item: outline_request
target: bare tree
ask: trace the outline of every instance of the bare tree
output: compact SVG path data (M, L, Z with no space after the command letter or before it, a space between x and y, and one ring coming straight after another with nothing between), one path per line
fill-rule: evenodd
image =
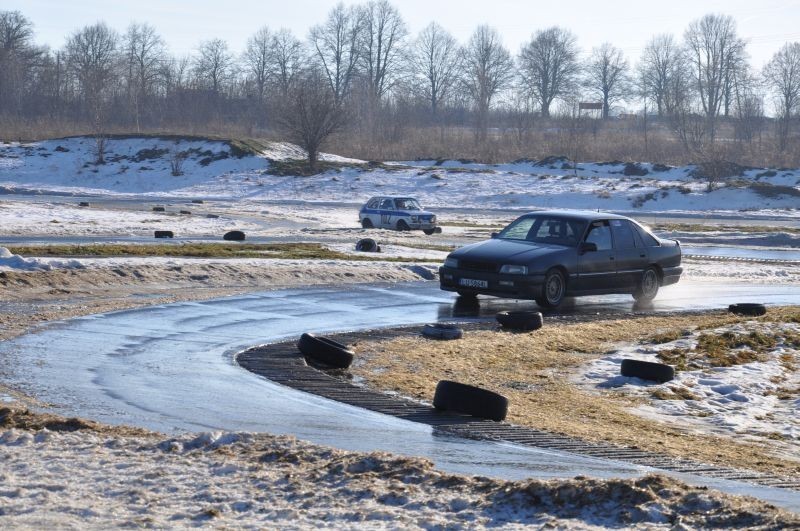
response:
M166 53L163 40L156 32L155 28L147 24L134 24L130 25L123 38L122 48L125 55L127 70L127 76L128 94L134 116L137 132L141 129L140 124L141 106L147 104L147 100L153 93L159 79L163 72L162 67Z
M421 92L430 104L432 114L435 118L442 101L446 99L458 79L461 67L461 51L457 41L438 24L432 21L420 34L414 44L410 58L411 66L415 77L425 81L421 85Z
M685 34L685 40L692 66L696 91L700 98L702 108L707 120L708 138L713 142L716 132L716 124L726 93L731 72L744 52L744 42L737 35L735 22L731 16L709 14L691 23Z
M30 21L17 11L0 11L0 109L5 110L13 108L19 111L24 94L25 80L30 76L33 64L44 53L32 44L33 27Z
M782 152L787 148L791 116L800 108L800 42L787 43L775 54L764 68L763 75L765 82L776 98L776 108L779 115L778 131L779 147Z
M680 47L676 42L672 35L662 34L654 37L650 40L643 50L638 69L642 95L653 102L660 117L670 112L669 103L674 98L670 95L673 85L673 80L676 75L680 76L684 68L682 64L686 58Z
M289 89L297 75L301 72L305 61L303 43L296 38L289 29L281 29L274 36L271 43L272 59L270 70L273 81L275 82L282 96L285 97L288 93Z
M402 44L408 32L400 14L387 0L372 0L362 7L362 13L363 29L361 33L361 57L370 95L373 101L377 103L391 86L398 74L399 63L402 57Z
M363 26L362 12L355 7L345 8L344 4L339 3L329 14L325 23L312 28L310 34L310 42L316 53L316 57L327 78L337 104L343 100L350 88L358 63L360 55L360 36Z
M536 32L529 43L523 46L519 56L520 71L524 86L529 90L532 97L540 104L542 117L550 117L550 106L555 99L565 97L575 89L580 69L578 58L578 51L575 36L567 30L557 27L552 27L547 29Z
M263 103L265 96L266 88L272 73L273 53L273 41L274 37L271 31L267 27L263 27L248 39L245 50L242 57L242 63L245 68L246 74L249 78L253 82L259 102Z
M316 171L319 151L327 138L345 125L345 116L342 106L336 99L336 95L330 87L326 74L317 69L311 69L296 78L283 105L280 120L283 129L289 140L296 143L307 151L309 168L312 173Z
M220 39L211 39L202 43L199 47L197 56L194 61L194 70L197 80L205 87L211 90L214 95L218 95L224 90L234 74L234 64L233 57L228 50L227 43Z
M464 51L464 79L465 85L476 107L477 119L476 139L483 142L487 137L488 115L492 101L498 92L508 87L513 79L513 61L507 49L502 45L499 33L487 25L482 25L477 28L471 37Z
M628 65L621 50L608 43L603 43L600 47L594 48L585 68L585 77L584 84L591 92L595 93L601 98L603 105L602 114L603 118L608 118L611 104L623 99L628 95L629 81L627 77Z

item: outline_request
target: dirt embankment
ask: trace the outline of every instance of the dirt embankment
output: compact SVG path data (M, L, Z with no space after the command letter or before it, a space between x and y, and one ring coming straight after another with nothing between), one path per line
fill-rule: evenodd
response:
M681 332L686 329L709 328L742 321L746 319L721 312L702 315L633 317L622 319L617 318L588 322L548 322L543 329L532 333L516 334L491 330L469 332L461 340L440 342L409 336L373 342L362 342L354 346L359 361L350 369L354 376L361 378L372 388L394 391L430 402L438 380L449 379L494 390L508 397L511 405L508 420L514 423L590 440L601 440L713 463L786 475L800 475L800 461L778 453L775 445L747 443L729 438L699 434L637 415L630 410L642 404L644 399L626 396L611 389L601 393L588 391L576 385L572 378L581 366L601 356L621 342L645 341L656 333ZM773 311L765 318L780 319L790 314L800 316L796 307L783 312Z

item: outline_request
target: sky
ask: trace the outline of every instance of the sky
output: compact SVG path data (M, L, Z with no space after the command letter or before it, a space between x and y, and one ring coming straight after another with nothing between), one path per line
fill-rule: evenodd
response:
M690 22L708 13L725 13L736 19L740 36L746 39L753 66L760 69L785 42L800 41L800 0L668 0L661 2L646 0L554 0L393 0L413 36L433 20L445 27L461 42L465 42L476 26L486 23L498 29L514 56L536 30L558 24L575 33L584 52L607 41L622 49L633 64L644 46L654 34L671 33L680 37ZM243 50L248 37L261 27L288 28L301 38L305 38L310 27L323 21L327 13L337 2L319 0L0 0L0 10L19 10L34 23L36 42L58 49L63 45L68 35L81 27L102 20L121 32L133 21L149 23L157 29L174 55L190 54L204 40L215 38L226 40L231 50L238 53Z

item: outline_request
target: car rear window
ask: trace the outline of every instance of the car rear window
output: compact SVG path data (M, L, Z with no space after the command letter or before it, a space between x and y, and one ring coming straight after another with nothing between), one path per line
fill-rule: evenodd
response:
M646 246L651 247L655 247L660 246L658 239L654 236L646 229L640 225L634 223L633 225L643 241Z

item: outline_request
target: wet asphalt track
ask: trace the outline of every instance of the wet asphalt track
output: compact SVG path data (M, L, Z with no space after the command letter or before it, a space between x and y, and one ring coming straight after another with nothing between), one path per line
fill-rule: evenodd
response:
M439 291L436 282L420 283L279 290L201 302L180 303L80 318L47 326L31 334L0 344L0 353L11 385L55 406L56 413L77 415L112 423L125 423L168 432L186 430L241 430L293 435L317 443L361 451L380 450L431 458L442 470L509 478L591 476L599 477L640 475L648 469L627 464L505 444L465 440L439 435L429 427L351 407L277 385L239 368L232 359L235 353L253 345L296 337L304 331L330 332L427 322L455 317L466 319L486 318L503 309L535 307L534 303L482 298L478 306L460 303L452 294ZM652 307L640 310L657 312L724 307L733 302L800 303L800 287L682 283L664 289ZM721 480L681 476L688 481L757 496L800 511L800 493ZM624 313L636 310L629 295L576 299L560 311L569 314Z

